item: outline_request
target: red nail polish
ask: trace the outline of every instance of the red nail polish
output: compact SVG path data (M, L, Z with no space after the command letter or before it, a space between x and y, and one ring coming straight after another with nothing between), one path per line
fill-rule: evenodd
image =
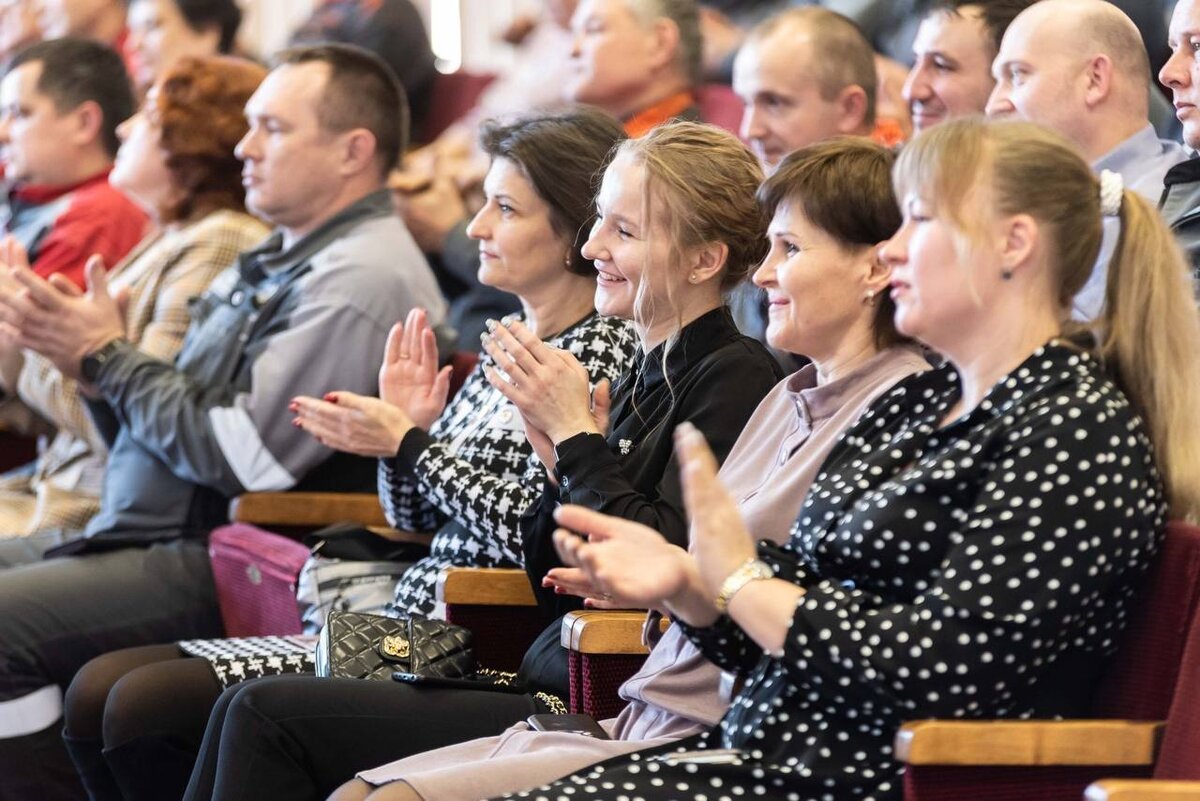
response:
M337 396L333 393L328 393L324 396L324 400L331 403L336 404L338 401Z

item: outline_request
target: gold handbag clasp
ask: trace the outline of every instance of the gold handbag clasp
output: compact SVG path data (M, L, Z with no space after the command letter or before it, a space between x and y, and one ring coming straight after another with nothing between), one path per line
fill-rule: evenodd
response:
M397 659L407 659L410 655L410 644L408 640L400 636L384 636L381 649L385 656Z

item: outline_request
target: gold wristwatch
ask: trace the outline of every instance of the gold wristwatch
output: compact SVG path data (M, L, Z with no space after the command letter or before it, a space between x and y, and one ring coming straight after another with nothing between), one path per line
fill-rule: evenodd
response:
M753 557L748 559L728 576L724 581L714 602L716 609L723 614L727 611L728 606L734 595L750 582L754 581L774 578L775 574L769 565Z

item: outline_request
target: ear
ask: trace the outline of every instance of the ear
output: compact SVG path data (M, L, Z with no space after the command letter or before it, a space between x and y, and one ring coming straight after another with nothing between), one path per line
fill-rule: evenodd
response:
M893 267L881 257L882 249L887 240L863 249L862 255L864 270L864 288L876 295L880 295L887 291L890 281Z
M218 53L221 40L221 30L219 26L215 24L207 24L198 33L205 52Z
M1038 245L1040 237L1038 222L1031 216L1026 214L1017 214L1003 222L1001 253L1001 264L1004 269L1015 273L1033 261L1032 256Z
M1089 109L1094 108L1111 95L1114 65L1108 55L1098 54L1090 59L1084 69L1085 87L1085 103Z
M356 175L366 170L375 170L376 140L371 131L361 128L357 128L342 134L343 143L342 170L344 175Z
M837 105L839 109L839 118L836 128L841 134L852 134L861 132L865 125L868 101L865 90L857 85L849 85L842 90L837 99Z
M695 285L700 285L715 278L719 280L728 259L729 249L727 244L720 242L712 242L701 246L694 251L693 257L690 261L690 268L685 275L685 280L690 284L690 276L696 276Z
M89 100L82 103L71 112L75 119L75 124L73 137L76 144L82 147L98 142L103 148L102 135L104 123L104 115L98 103Z
M680 45L680 32L677 26L672 20L665 18L658 18L653 24L650 32L651 40L652 57L651 62L655 69L662 69L669 66L676 61Z

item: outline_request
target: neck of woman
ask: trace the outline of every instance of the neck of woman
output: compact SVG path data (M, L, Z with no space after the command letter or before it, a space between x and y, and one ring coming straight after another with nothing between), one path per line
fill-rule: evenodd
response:
M595 278L566 273L558 280L550 281L538 287L534 293L519 295L527 326L541 339L550 339L584 318L594 310Z
M667 308L665 303L651 310L651 317L646 320L639 320L635 314L634 323L635 330L639 337L644 352L648 353L677 334L695 320L723 305L724 301L718 286L710 287L702 286L693 287L681 298L676 298L674 308Z

